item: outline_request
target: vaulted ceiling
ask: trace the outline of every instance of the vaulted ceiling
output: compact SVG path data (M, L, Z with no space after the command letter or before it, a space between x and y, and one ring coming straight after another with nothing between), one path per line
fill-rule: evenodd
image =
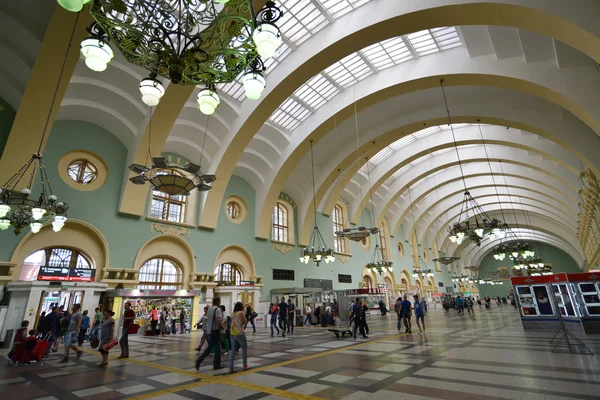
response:
M464 190L457 155L458 150L467 187L488 214L502 216L523 236L560 247L581 263L583 256L577 237L580 174L586 166L600 174L600 108L600 75L596 64L600 59L600 27L594 17L600 14L600 4L594 0L580 0L567 6L545 0L432 0L413 2L390 0L278 0L286 15L280 24L285 42L268 65L267 86L260 101L246 100L239 81L218 87L223 102L210 119L197 111L195 101L198 88L169 85L163 102L153 111L152 150L178 153L201 164L204 171L218 175L212 190L205 195L198 225L217 229L217 217L230 176L239 175L256 189L257 237L269 238L271 211L281 190L293 197L298 206L300 243L307 243L312 221L309 142L314 140L318 210L329 216L340 195L348 201L351 221L359 224L361 211L368 206L371 189L376 221L387 219L392 235L403 229L404 238L415 232L419 242L435 243L442 252L459 254L475 265L492 249L490 243L478 247L467 241L457 248L447 240L446 224L457 219ZM47 103L58 78L58 68L47 68L43 79L36 75L36 64L52 57L44 52L44 46L66 46L75 23L77 38L86 19L77 20L51 2L24 1L6 3L0 11L0 51L3 61L0 77L0 95L20 114ZM151 110L141 102L137 85L147 72L126 62L117 51L114 59L104 73L91 72L72 55L55 119L84 120L111 131L129 150L129 162L144 154L149 143L148 126ZM137 189L124 184L119 211L142 216L144 205L136 199ZM455 149L439 80L443 80L457 144ZM0 167L18 163L12 156L1 159ZM32 128L31 121L15 125L14 130ZM255 0L256 9L266 2Z

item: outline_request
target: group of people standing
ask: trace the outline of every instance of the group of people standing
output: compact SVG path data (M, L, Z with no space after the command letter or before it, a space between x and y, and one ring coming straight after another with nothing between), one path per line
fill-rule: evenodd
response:
M163 336L167 334L177 334L177 325L179 325L179 333L183 334L188 330L186 324L187 313L186 308L182 306L179 313L174 305L171 309L167 306L163 306L162 309L155 307L151 310L150 309L149 317L152 335L154 336L158 335Z
M427 312L427 302L423 299L419 300L419 295L413 295L414 303L412 303L408 300L407 295L404 295L402 299L398 297L394 309L398 316L397 328L399 332L402 328L402 323L404 323L405 333L412 333L412 324L411 320L413 309L416 318L416 322L419 329L419 334L425 334L425 316Z
M293 334L295 321L295 315L296 307L290 298L286 303L284 295L281 300L278 304L274 303L270 303L269 307L269 311L271 326L271 337L274 337L274 330L278 331L277 332L278 337L281 329L282 337L285 337L285 332Z

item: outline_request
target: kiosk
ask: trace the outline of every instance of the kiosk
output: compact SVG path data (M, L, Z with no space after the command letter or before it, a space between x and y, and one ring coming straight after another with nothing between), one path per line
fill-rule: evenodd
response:
M542 276L510 277L518 304L524 329L553 331L560 328L559 312L569 331L583 333L600 333L600 274L592 273L579 273L573 274L560 273Z

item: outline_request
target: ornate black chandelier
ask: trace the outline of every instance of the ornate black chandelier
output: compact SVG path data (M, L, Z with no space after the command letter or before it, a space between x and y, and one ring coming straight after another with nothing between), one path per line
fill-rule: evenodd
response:
M439 257L432 260L434 262L438 262L444 265L449 265L456 261L460 259L460 257L454 256L441 256L443 257Z
M465 190L463 199L459 216L459 221L451 225L448 231L450 235L449 237L450 241L457 244L461 244L465 238L469 238L479 246L481 242L486 236L492 240L497 238L502 239L506 236L506 231L507 227L505 223L495 218L490 218L472 196L468 190Z
M198 108L205 114L211 115L221 102L214 86L219 83L229 83L240 77L249 99L258 99L266 85L263 60L273 56L282 42L281 32L275 23L284 15L271 0L255 16L252 0L58 0L59 4L68 11L80 12L85 4L90 3L89 11L95 21L88 29L90 36L81 43L81 52L87 66L94 71L104 71L114 56L111 44L117 47L128 61L150 71L150 76L141 81L139 87L144 102L151 107L157 105L165 91L157 76L162 76L177 84L205 86L198 94Z
M422 277L420 278L431 277L434 275L432 270L429 268L427 268L424 262L420 256L419 257L419 258L422 264L422 266L414 266L412 276L415 278Z
M367 263L365 267L368 271L372 272L376 272L380 274L380 275L387 271L388 272L392 272L393 270L392 266L393 262L388 260L387 259L384 253L378 244L377 244L374 251L371 262Z
M309 241L308 246L302 249L301 250L299 259L301 263L307 264L311 259L318 266L324 260L326 263L335 262L334 250L328 247L317 225L316 195L315 192L314 164L313 141L310 141L311 155L312 181L313 197L314 226Z
M200 166L192 163L187 163L182 167L175 165L171 165L165 157L152 157L152 167L148 167L137 164L132 164L129 168L131 171L140 174L129 179L131 182L137 185L143 185L149 181L154 190L170 195L180 195L187 196L194 189L201 191L207 191L211 189L210 183L214 182L216 179L215 175L203 175L200 171ZM172 173L178 171L180 173Z

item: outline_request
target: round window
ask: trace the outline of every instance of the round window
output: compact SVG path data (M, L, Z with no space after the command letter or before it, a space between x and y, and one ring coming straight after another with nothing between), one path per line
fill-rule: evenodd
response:
M239 219L241 215L241 208L240 206L237 202L233 201L229 201L227 205L227 213L230 218L234 220Z
M97 177L97 167L91 162L87 160L75 160L69 164L68 169L68 174L71 179L78 184L85 185L89 184L94 181Z

